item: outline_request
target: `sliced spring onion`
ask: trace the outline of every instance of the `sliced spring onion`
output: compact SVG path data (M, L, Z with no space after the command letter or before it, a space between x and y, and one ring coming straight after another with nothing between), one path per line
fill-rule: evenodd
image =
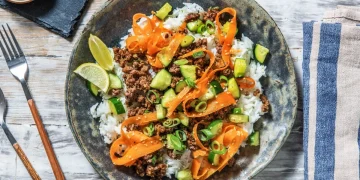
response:
M187 148L185 147L187 146L183 145L183 150L179 151L174 149L173 153L174 151L174 154L182 154L186 151L183 151Z
M153 123L149 124L148 126L143 129L143 133L147 136L151 137L154 133L155 129Z
M214 134L208 129L203 129L199 131L201 132L200 136L200 140L203 141L207 141L213 138L214 136Z
M178 65L181 66L179 65L184 65L188 63L189 61L186 59L181 59L174 61L174 64Z
M192 101L191 100L190 106L194 108L196 107L196 106L200 101L196 99Z
M202 51L197 52L193 53L192 57L193 55L193 58L197 59L195 58L200 58L205 56L205 53Z
M155 165L157 161L157 158L155 154L151 159L152 164Z
M214 153L222 155L226 153L227 149L225 148L223 144L221 144L217 141L213 141L211 144L211 146L210 146L212 150Z
M172 119L168 119L163 122L163 126L171 128L172 127L174 127L180 124L180 119L178 118L174 118Z
M214 34L215 32L215 25L212 21L208 20L207 19L205 26L206 24L206 29L207 27L206 31L210 34Z
M207 30L206 26L203 24L200 26L199 27L197 30L197 33L202 34Z
M223 81L227 82L225 84L227 87L228 79L226 76L222 75L220 77L220 82Z
M172 134L168 134L169 138L167 139L170 140L166 143L170 143L174 150L180 151L184 150L184 147L186 146L184 146L179 138Z
M186 141L187 139L186 133L182 130L177 130L176 129L175 134L181 141Z
M190 78L186 78L185 81L187 83L187 87L188 86L192 88L195 88L196 86L195 82L191 79Z
M205 111L207 107L207 103L205 101L201 101L196 105L195 110L197 112L204 112Z
M144 112L145 113L143 114L150 113L150 111L146 109Z
M160 98L158 93L157 92L153 90L150 90L147 92L146 99L153 104L156 103L156 104L160 102ZM156 98L155 101L152 101L151 98L151 94L154 94Z

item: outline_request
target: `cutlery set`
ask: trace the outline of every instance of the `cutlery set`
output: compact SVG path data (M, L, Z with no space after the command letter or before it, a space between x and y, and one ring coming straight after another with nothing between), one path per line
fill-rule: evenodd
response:
M30 109L33 117L41 139L48 158L54 174L57 180L61 180L65 179L62 171L53 149L47 133L34 101L31 95L29 88L27 84L28 71L28 67L27 62L25 56L10 27L6 23L7 29L2 25L3 33L0 29L0 34L2 41L0 39L0 48L5 59L9 69L12 74L21 84ZM11 133L6 124L5 118L7 106L6 105L6 100L1 89L0 90L0 124L13 147L24 164L32 178L36 180L40 178L34 169L23 151Z

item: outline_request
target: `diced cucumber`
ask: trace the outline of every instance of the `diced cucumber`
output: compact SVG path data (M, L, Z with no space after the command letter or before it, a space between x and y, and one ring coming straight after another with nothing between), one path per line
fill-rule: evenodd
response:
M222 132L223 121L219 119L219 120L212 121L207 127L207 129L209 129L212 133L215 137L216 136Z
M157 115L157 119L164 119L166 116L167 110L160 104L158 104L155 106Z
M117 75L109 73L111 74L109 74L110 84L110 88L113 89L118 89L122 88L122 83L120 79Z
M237 77L243 77L245 74L247 67L247 63L245 59L237 58L235 59L234 70L234 76Z
M215 153L212 151L211 150L208 157L208 161L214 166L215 166L219 165L220 157L220 155Z
M160 9L160 10L157 11L155 15L159 18L159 19L164 20L169 13L170 11L171 13L172 7L169 3L165 3Z
M200 51L193 53L193 56L192 54L193 58L198 59L196 58L201 58L205 56L205 53L203 51Z
M233 97L237 99L238 98L240 98L240 90L236 81L235 78L231 78L230 80L229 78L228 84L228 88L229 92L233 95Z
M125 110L123 105L119 98L113 97L115 98L110 98L108 101L109 106L111 111L114 115L116 115L120 114L125 113Z
M164 94L161 101L161 105L164 107L167 107L166 104L171 101L176 97L175 91L171 88L172 89L168 89Z
M259 44L256 44L255 48L254 49L254 54L257 61L261 63L264 63L265 60L268 53L269 53L269 49Z
M178 113L178 117L180 120L181 124L185 125L183 126L188 126L189 124L189 119L184 113L180 112Z
M202 24L203 26L203 22L202 21L198 19L198 20L190 22L187 23L187 28L192 32L197 32L197 30Z
M175 90L176 93L180 93L187 85L187 83L183 80L179 81L176 85Z
M233 109L232 112L234 114L242 114L243 110L242 108L237 107Z
M206 101L215 97L216 95L215 91L212 86L210 86L205 94L198 98L202 101Z
M181 65L180 68L181 73L185 79L187 78L192 80L195 81L196 79L196 66L194 65Z
M218 81L214 80L210 82L210 84L216 94L222 93L223 91L222 87Z
M165 90L171 84L171 80L172 76L171 75L167 70L163 69L160 71L159 71L153 79L150 85L150 87L160 90Z
M180 47L187 47L192 44L195 39L194 37L190 35L186 35L183 39L180 45L182 46Z
M244 123L249 122L249 117L248 115L236 114L230 114L229 116L229 120L234 123Z
M256 131L252 133L249 137L249 145L252 146L259 146L260 144L260 132L258 131Z
M184 65L188 63L189 61L186 59L181 59L174 61L174 64L178 65L181 66L179 65Z
M93 84L89 81L87 81L87 86L89 90L91 93L92 94L95 96L98 96L99 92L99 88Z
M178 172L176 176L177 180L193 180L192 174L190 170L188 169L184 169L186 170L182 170Z
M162 51L168 50L171 48L169 47L165 47L161 52L157 53L156 57L159 58L160 62L162 63L164 67L167 67L172 61L172 57L168 57L170 56L167 54L162 53Z

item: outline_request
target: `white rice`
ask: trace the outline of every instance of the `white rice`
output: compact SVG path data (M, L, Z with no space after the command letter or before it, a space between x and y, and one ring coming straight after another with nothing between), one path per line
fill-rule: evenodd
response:
M163 157L167 165L166 172L166 176L170 178L171 178L171 175L176 174L178 174L176 173L182 170L189 169L190 169L192 161L191 155L191 151L187 149L182 155L180 159L173 159L169 157L166 153L163 156Z

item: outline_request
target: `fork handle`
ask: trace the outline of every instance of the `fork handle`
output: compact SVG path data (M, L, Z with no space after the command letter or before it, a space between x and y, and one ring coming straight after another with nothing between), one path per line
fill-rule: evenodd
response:
M15 143L14 145L13 143L13 147L17 153L24 165L28 171L33 180L41 180L41 179L31 164L27 157L18 143Z
M35 104L33 99L28 99L28 104L30 108L31 112L36 124L38 130L47 155L54 174L56 179L57 180L64 180L65 178L62 171L60 166L53 149L46 131L41 119L38 113L38 111Z

